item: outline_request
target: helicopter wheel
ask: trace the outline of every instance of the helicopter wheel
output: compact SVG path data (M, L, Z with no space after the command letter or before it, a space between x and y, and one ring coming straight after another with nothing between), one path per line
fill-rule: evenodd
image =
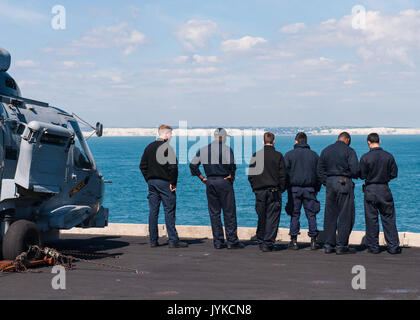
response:
M3 255L3 259L8 260L13 260L20 254L27 251L31 245L41 246L42 244L41 234L39 229L36 224L30 221L26 220L19 220L11 224L3 239L2 248Z

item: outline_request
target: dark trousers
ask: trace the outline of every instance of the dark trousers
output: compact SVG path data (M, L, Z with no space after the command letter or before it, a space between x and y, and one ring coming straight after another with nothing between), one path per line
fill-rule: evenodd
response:
M258 190L254 191L256 197L256 201L255 208L258 215L257 240L259 244L271 248L273 247L277 236L280 218L281 208L282 203L281 192L276 189L265 189L263 190Z
M346 177L333 176L327 178L326 185L326 197L324 223L325 241L325 247L337 247L338 250L348 246L349 238L354 224L355 218L354 185L352 180Z
M379 185L373 184L365 187L364 203L365 209L366 233L366 243L369 249L374 250L379 249L379 221L378 212L380 215L385 238L389 250L396 250L399 246L399 239L396 224L395 208L392 193L388 186L383 184Z
M222 177L208 177L206 185L206 191L208 202L208 208L211 222L214 244L219 245L225 243L223 229L221 219L221 210L223 209L224 224L226 233L226 239L228 245L234 244L238 242L237 232L237 228L236 205L233 184L230 180L226 180Z
M296 186L288 189L288 213L291 217L290 228L290 236L294 237L300 234L300 218L302 205L303 205L308 222L309 229L308 234L309 237L317 237L318 233L316 216L320 209L320 204L316 197L317 193L315 192L315 188L311 187L300 187Z
M148 182L148 188L149 192L148 197L150 210L149 217L149 228L150 242L154 243L158 241L158 217L161 202L163 205L165 216L165 220L169 241L170 242L177 242L179 239L175 226L176 200L176 193L170 191L170 184L168 181L157 179L150 179Z

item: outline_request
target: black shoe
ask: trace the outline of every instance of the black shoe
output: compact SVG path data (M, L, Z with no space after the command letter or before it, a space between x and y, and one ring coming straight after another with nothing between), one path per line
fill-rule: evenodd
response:
M368 252L372 254L380 254L381 252L381 250L379 249L372 249L368 248Z
M316 237L312 238L311 239L311 250L316 250L320 248L320 247L316 242Z
M337 255L352 254L356 253L356 250L352 248L348 247L343 247L345 248L337 249L336 248L336 253Z
M297 237L291 237L291 240L289 244L288 245L288 249L293 250L299 250L299 247L297 243Z
M324 252L327 254L331 254L335 252L335 248L331 247L324 247Z
M157 242L152 242L151 244L150 242L150 247L153 248L155 248L159 246L159 243Z
M169 242L169 248L184 248L188 247L188 244L184 242L178 241L176 242Z
M243 243L239 242L238 242L234 244L232 244L227 246L228 249L241 249L245 248L245 245Z
M226 245L224 244L215 244L214 247L216 249L222 249L226 247Z
M390 250L388 249L387 251L388 253L393 255L397 254L401 254L402 252L402 250L399 246L398 248L394 250Z
M262 245L261 247L260 245L260 250L263 252L271 252L273 251L273 247L269 247L269 246Z

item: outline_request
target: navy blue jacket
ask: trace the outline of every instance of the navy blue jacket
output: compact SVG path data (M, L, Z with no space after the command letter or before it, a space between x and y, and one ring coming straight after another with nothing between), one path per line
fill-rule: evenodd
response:
M334 176L342 176L347 177L353 179L357 179L359 176L359 164L356 152L350 147L341 141L337 141L337 142L327 147L322 151L318 164L318 177L321 183L325 185L327 177Z
M321 184L318 179L317 173L317 169L319 157L317 153L311 150L309 145L305 143L301 143L295 145L293 150L286 153L285 158L285 162L288 175L288 187L298 186L299 187L313 187L319 191L321 186Z
M360 161L360 175L361 179L366 180L366 184L387 184L390 180L395 179L398 175L398 168L394 158L391 154L385 151L381 148L373 148L367 153L363 155Z
M236 166L232 149L224 143L223 143L216 140L207 146L199 150L194 158L190 164L190 169L193 176L200 176L201 173L199 169L200 164L202 164L207 177L216 177L214 176L226 177L230 175L233 177L236 171Z

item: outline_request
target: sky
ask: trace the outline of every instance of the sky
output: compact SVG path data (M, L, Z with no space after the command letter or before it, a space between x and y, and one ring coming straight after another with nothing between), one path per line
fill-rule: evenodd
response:
M22 1L0 0L1 46L12 54L12 65L9 72L19 84L24 97L41 100L75 113L92 123L100 121L107 127L154 127L164 123L177 126L180 121L187 121L189 126L265 127L304 126L368 126L419 127L420 105L420 2L408 0L339 0L297 0L293 1L271 0L142 0L98 1L65 0ZM63 23L52 9L59 4L65 9L65 29L53 28L52 21ZM356 5L363 9L352 12Z

